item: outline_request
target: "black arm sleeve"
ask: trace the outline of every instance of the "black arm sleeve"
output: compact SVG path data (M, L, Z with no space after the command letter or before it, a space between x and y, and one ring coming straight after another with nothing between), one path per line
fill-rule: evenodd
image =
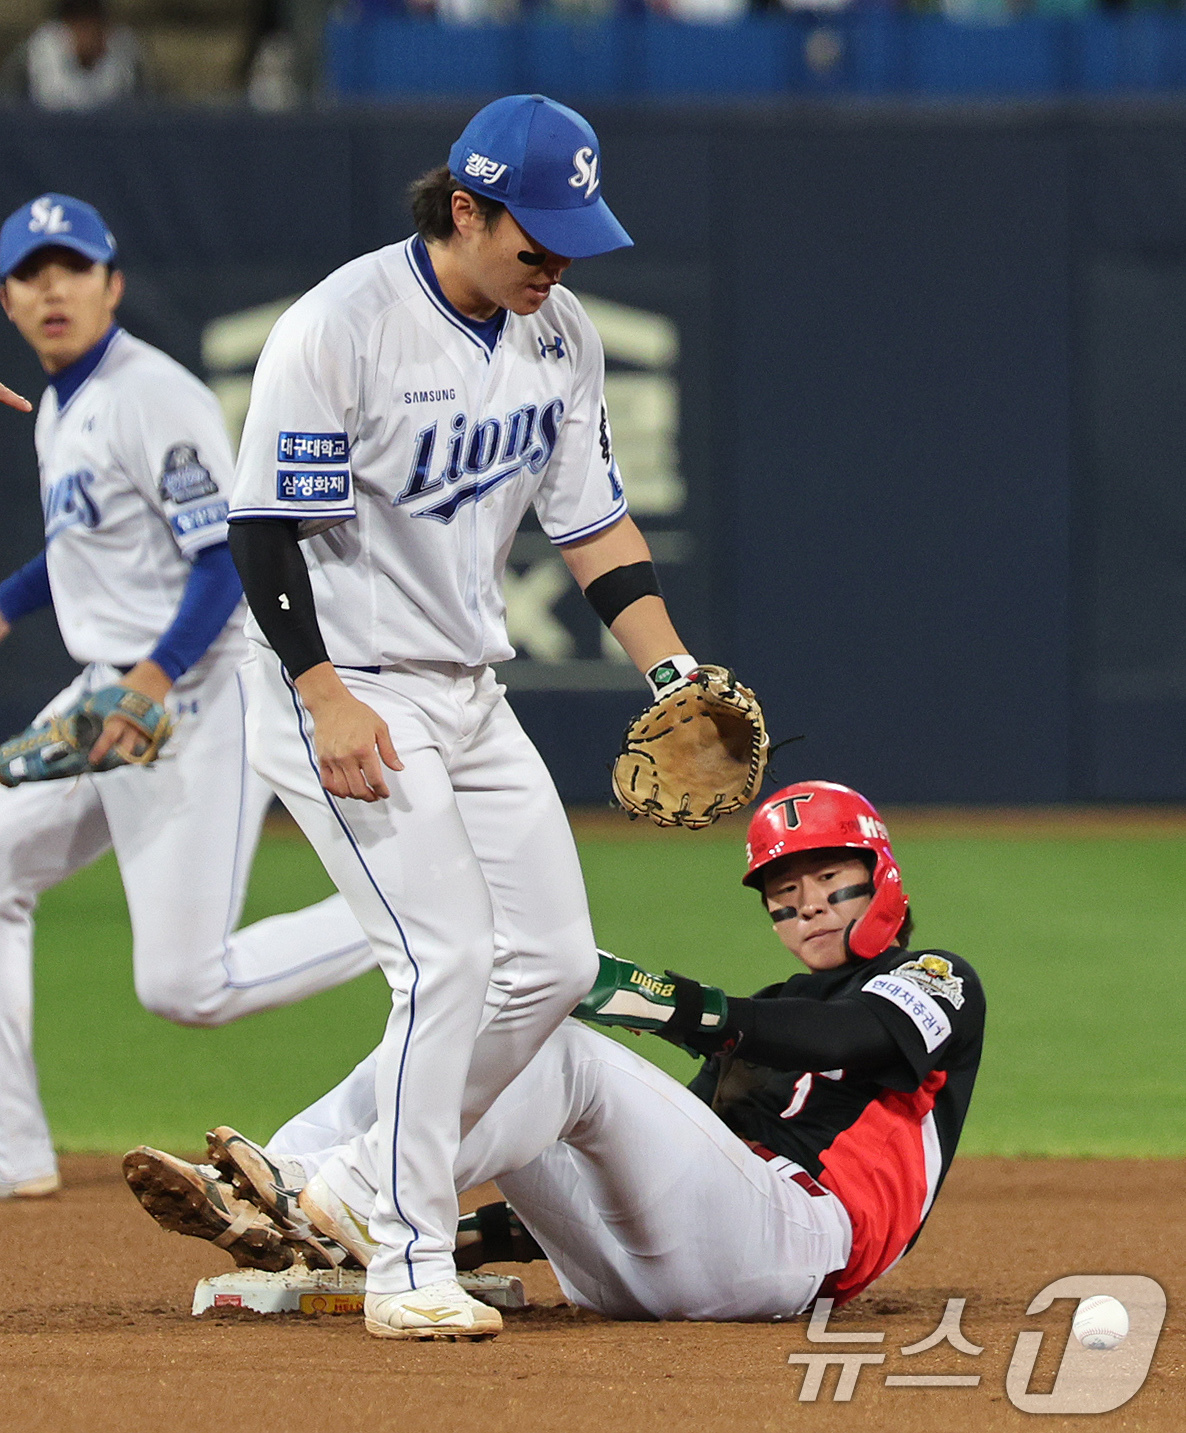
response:
M250 607L265 637L293 679L328 659L316 612L307 566L299 547L297 521L285 518L231 520L227 539Z
M868 1007L857 1000L752 999L729 997L726 1033L736 1041L734 1049L741 1059L779 1071L844 1069L859 1073L883 1069L901 1059L900 1047ZM722 1033L694 1035L685 1043L708 1055L721 1049Z

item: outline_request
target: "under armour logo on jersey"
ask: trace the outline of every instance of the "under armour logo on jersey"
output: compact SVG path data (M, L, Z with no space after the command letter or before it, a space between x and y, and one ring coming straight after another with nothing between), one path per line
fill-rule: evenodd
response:
M576 151L573 156L574 172L568 182L572 188L584 188L587 199L592 196L599 186L599 158L595 150L586 146Z
M505 163L501 164L476 152L471 152L467 160L464 171L466 175L479 179L483 184L488 186L495 185L506 171L508 167Z
M54 203L47 197L42 197L32 203L28 228L31 233L57 234L68 232L72 229L72 224L66 219L63 206Z
M545 359L549 353L553 353L558 360L566 356L561 335L555 334L553 343L547 344L542 336L537 336L537 342L540 349L541 359Z

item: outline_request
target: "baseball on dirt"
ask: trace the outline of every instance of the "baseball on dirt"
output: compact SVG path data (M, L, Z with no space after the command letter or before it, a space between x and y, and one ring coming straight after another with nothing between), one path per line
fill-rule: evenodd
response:
M1082 1300L1075 1313L1072 1323L1072 1331L1085 1348L1093 1350L1109 1350L1115 1348L1125 1337L1129 1330L1129 1320L1127 1311L1122 1303L1110 1296L1098 1295Z

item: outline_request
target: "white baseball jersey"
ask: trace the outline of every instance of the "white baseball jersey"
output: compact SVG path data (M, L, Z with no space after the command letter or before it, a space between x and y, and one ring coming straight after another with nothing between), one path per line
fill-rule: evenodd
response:
M412 239L363 256L333 273L290 308L273 329L258 365L231 501L232 516L299 518L321 627L331 662L367 667L411 660L481 664L510 658L501 583L514 534L530 504L553 543L570 543L615 523L627 512L603 403L604 359L598 335L574 296L557 286L534 316L507 315L498 336L487 340L440 297L422 241ZM263 639L250 620L248 634Z
M227 496L233 471L233 458L218 402L203 384L166 354L118 329L96 367L60 409L55 386L48 386L37 414L36 439L46 531L47 564L56 615L67 650L79 663L104 662L126 668L147 656L175 617L196 553L226 539ZM210 655L242 641L240 624L232 620L212 645Z

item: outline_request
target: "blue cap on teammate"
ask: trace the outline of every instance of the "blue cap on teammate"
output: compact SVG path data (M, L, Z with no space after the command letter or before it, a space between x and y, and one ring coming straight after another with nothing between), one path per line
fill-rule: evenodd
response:
M503 203L532 239L563 258L585 258L633 245L633 241L600 195L600 155L597 137L588 122L573 110L539 94L505 96L476 113L450 151L449 170L464 187Z
M115 240L102 217L93 206L75 198L57 193L47 193L24 205L8 218L0 229L0 281L5 279L34 252L44 247L57 246L72 249L93 262L109 264L115 259L117 251Z

